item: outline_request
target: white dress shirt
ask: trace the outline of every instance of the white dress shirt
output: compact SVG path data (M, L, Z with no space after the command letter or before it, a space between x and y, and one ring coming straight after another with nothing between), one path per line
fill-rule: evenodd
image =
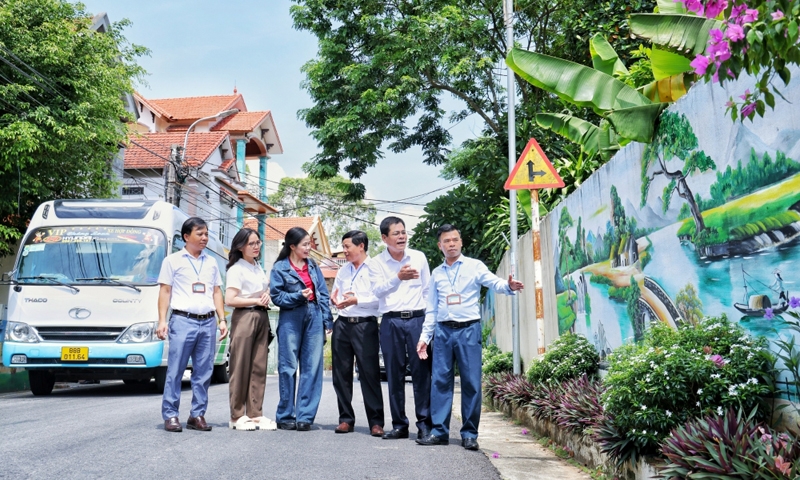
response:
M228 269L227 274L226 288L234 288L240 291L239 297L246 298L260 298L263 294L269 290L269 280L262 268L257 264L252 264L242 258Z
M381 314L392 311L422 310L426 308L426 299L428 295L428 286L430 279L430 269L425 255L417 250L406 248L402 259L398 261L392 258L387 248L371 260L369 268L373 279L375 297L379 298L379 310ZM404 265L409 265L419 272L419 278L410 280L400 280L397 275L400 270Z
M420 339L429 345L434 331L435 323L443 321L454 321L459 322L480 319L480 293L482 285L503 294L514 295L507 281L501 279L489 271L482 261L461 255L450 267L446 262L435 268L431 275L426 316ZM447 296L459 295L460 304L448 304Z
M162 264L157 283L171 286L170 307L174 310L179 310L194 314L205 314L216 311L213 297L214 287L223 285L217 262L204 249L196 259L185 248L166 257ZM205 289L205 293L194 293L192 285L196 283L202 283Z
M368 257L357 269L350 261L338 270L336 277L333 290L338 291L337 302L344 299L346 293L352 292L358 300L357 304L339 310L339 315L349 317L368 317L380 315L378 310L379 304L378 298L374 295L372 279L370 273L369 264L372 260Z

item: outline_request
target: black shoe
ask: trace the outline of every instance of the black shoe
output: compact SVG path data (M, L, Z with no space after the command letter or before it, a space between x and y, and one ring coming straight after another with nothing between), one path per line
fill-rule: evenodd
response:
M382 439L405 439L409 438L409 433L407 429L393 429L384 433Z
M462 447L468 450L478 450L479 446L476 438L463 438L462 441Z
M296 425L296 430L299 431L310 431L311 427L311 423L307 422L297 422Z
M297 430L298 428L296 422L292 421L289 421L285 422L279 422L277 423L277 427L278 429L287 430Z
M425 426L418 429L417 439L421 439L430 435L431 431L429 430L431 429L426 426Z
M416 441L417 444L428 446L438 445L445 446L449 445L449 437L438 437L434 435L430 434L422 438L418 438Z

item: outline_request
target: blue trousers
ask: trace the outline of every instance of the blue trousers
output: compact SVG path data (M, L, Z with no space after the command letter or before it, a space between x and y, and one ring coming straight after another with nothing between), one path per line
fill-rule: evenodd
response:
M324 329L321 312L316 302L310 302L307 307L302 307L281 313L277 328L278 350L279 402L276 413L276 422L287 422L292 421L313 423L317 412L322 392L323 352ZM298 383L297 376L298 366L300 371Z
M169 320L168 331L169 349L166 381L162 401L162 416L164 420L178 416L179 412L181 389L181 380L191 357L192 363L191 385L192 389L192 406L190 414L193 418L204 415L207 409L208 401L208 391L213 370L216 338L217 321L216 317L203 320L191 319L174 313Z
M390 409L393 428L407 430L409 426L409 420L405 412L405 380L406 364L410 367L415 402L416 424L419 430L430 430L431 424L430 408L431 378L431 360L420 360L416 352L416 347L419 340L425 315L407 319L383 317L380 329L380 343L386 369Z
M436 323L433 346L433 365L431 398L433 429L431 433L438 437L449 437L449 430L454 390L454 360L458 365L461 381L461 405L462 423L461 434L462 438L477 438L482 403L481 384L482 353L481 348L481 323L477 322L464 328L452 328Z

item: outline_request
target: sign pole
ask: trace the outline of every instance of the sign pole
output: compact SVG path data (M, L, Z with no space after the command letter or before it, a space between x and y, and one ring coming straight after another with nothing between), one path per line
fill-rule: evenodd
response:
M507 72L508 118L508 150L509 172L513 171L516 163L515 114L515 79L513 71L509 65ZM517 278L517 240L518 236L517 227L517 195L515 191L509 191L510 211L510 247L509 251L510 263L510 272L513 277ZM518 296L514 295L511 299L512 347L513 374L517 375L521 374L519 321L519 303ZM513 18L513 0L503 0L506 32L507 51L510 52L514 45Z
M541 244L538 189L530 189L531 203L532 230L534 269L535 299L538 355L544 354L546 349L545 345L544 324L544 301L542 276L542 265Z

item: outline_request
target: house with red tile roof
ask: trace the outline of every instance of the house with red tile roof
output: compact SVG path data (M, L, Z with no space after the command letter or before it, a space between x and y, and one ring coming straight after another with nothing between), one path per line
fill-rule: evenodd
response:
M209 230L227 246L235 233L242 226L246 215L258 216L260 221L256 221L259 231L264 232L266 215L278 212L267 203L266 188L267 162L271 155L284 153L271 111L248 111L243 96L235 90L232 95L153 99L134 93L133 100L137 121L132 125L124 160L123 198L150 199L156 198L177 199L179 207L191 215L196 215L209 220Z

